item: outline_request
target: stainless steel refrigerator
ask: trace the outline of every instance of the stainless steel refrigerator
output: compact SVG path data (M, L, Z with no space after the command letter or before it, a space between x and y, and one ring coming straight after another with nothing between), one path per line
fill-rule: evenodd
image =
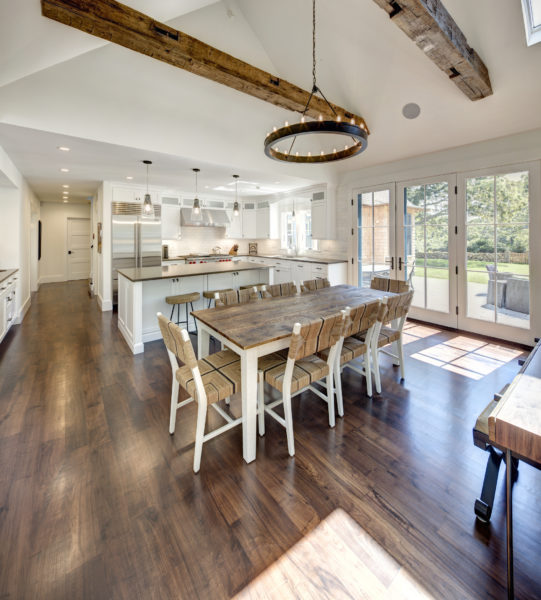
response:
M162 253L161 224L161 205L153 204L153 212L149 215L143 214L143 205L138 203L112 202L112 276L113 304L117 305L118 291L118 269L125 268L156 266L160 266Z

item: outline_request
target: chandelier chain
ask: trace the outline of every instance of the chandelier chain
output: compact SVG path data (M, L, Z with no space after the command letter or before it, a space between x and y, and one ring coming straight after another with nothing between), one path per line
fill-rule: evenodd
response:
M316 76L316 0L313 0L313 23L312 21L313 26L312 47L313 53L312 51L313 65L312 71L313 79L313 88L312 93L317 89Z

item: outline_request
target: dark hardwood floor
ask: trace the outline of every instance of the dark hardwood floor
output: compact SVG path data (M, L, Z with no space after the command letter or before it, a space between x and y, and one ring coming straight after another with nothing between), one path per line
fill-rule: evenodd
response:
M117 329L115 313L101 313L86 292L86 282L42 285L23 324L12 329L0 347L0 598L26 599L125 598L229 598L242 590L337 508L341 508L436 598L506 598L505 501L502 469L491 526L477 525L472 505L480 492L487 454L472 445L472 425L485 404L518 370L515 353L488 346L462 357L460 348L475 348L477 338L413 326L407 347L406 381L400 384L398 370L383 360L383 393L369 400L357 374L344 372L345 417L329 430L324 403L307 393L294 400L296 458L288 458L285 431L269 418L265 437L258 439L257 460L248 466L242 460L240 427L204 444L200 474L192 474L195 410L193 404L179 411L176 435L168 436L171 371L162 341L148 343L144 355L132 356ZM541 472L522 464L514 493L516 598L541 598ZM232 402L232 410L238 414L239 401ZM220 422L211 412L210 426Z

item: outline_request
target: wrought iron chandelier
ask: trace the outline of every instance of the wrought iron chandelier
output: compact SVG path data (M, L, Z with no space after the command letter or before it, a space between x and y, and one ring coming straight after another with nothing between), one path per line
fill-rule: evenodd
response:
M364 151L367 146L367 132L363 124L357 124L353 118L349 121L344 120L338 115L321 90L317 85L316 76L316 11L315 0L312 0L313 8L313 17L312 56L313 62L312 75L313 83L311 92L299 123L291 125L287 122L280 128L276 128L266 136L264 144L265 155L273 159L287 162L304 163L320 163L336 161L354 156ZM334 147L331 152L325 152L321 150L319 154L310 152L302 153L293 149L298 136L305 136L310 134L331 134L344 136L348 142L342 147ZM317 120L307 120L306 115L312 99L316 93L320 94L334 116L334 120L324 120L321 114Z

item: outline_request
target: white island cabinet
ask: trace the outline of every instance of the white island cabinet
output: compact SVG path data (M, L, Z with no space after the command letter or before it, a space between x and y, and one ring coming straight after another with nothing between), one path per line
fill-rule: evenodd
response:
M167 296L196 292L201 294L200 300L192 304L195 311L207 307L202 295L204 291L227 288L237 288L248 283L268 283L272 281L272 267L266 265L244 262L218 262L189 265L170 265L162 267L151 267L119 269L118 306L118 326L133 354L144 352L144 343L162 339L156 316L156 312L161 312L170 319L172 307L164 301ZM195 330L195 325L193 318L189 315L189 331ZM185 320L185 306L180 306L180 318ZM174 322L177 318L177 311L175 307Z

